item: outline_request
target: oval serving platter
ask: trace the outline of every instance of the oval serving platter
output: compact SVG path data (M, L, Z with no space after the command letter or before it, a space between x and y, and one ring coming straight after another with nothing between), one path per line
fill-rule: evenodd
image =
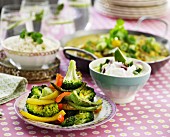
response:
M67 127L61 127L63 126L48 123L40 122L31 120L26 118L21 115L19 111L22 109L23 110L25 109L25 105L27 97L29 93L30 92L27 92L23 94L18 98L17 98L14 105L15 111L20 118L26 122L32 125L42 128L56 130L65 131L82 130L92 128L100 125L103 124L108 121L113 117L115 116L116 112L116 106L110 99L105 96L98 93L96 93L95 100L98 100L100 97L103 101L102 109L96 116L95 114L95 119L92 121L84 124L71 126Z

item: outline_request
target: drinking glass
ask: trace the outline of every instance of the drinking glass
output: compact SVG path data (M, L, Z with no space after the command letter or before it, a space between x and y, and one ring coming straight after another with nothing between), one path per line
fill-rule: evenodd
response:
M53 39L60 39L65 35L71 34L75 32L75 27L74 20L77 16L77 14L76 10L72 7L69 6L66 1L60 1L56 4L52 4L48 7L50 7L50 11L47 16L43 19L43 26L42 33L47 37L49 37ZM59 9L61 10L58 10Z
M70 6L74 7L78 15L76 19L74 20L76 32L78 30L84 30L85 28L85 30L89 29L90 25L90 12L91 0L68 0Z
M0 28L1 40L3 40L8 37L20 34L20 32L24 29L26 29L25 21L26 23L28 19L29 20L26 16L28 15L26 15L21 13L20 10L20 5L6 5L2 7L1 16L1 23Z
M49 8L49 0L22 0L21 5L21 12L24 13L26 12L27 14L28 12L31 13L26 15L28 15L27 18L32 18L32 20L27 21L26 24L27 31L37 31L37 32L41 31L41 27L42 21L44 17L45 16L47 15Z

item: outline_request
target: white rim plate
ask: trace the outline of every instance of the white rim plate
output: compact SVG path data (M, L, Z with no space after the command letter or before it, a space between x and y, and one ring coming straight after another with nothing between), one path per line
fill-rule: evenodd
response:
M109 4L102 4L98 2L96 2L94 6L97 12L101 13L102 14L109 17L119 17L129 19L137 19L141 17L142 16L147 16L145 15L149 16L158 17L165 15L167 12L167 5L161 6L161 8L159 10L154 7L153 9L143 8L129 8L128 10L128 7L118 8L112 8L114 7L107 5Z
M103 0L103 3L105 1L106 3L106 1L110 4L118 5L123 6L133 6L137 7L146 6L152 6L161 5L167 2L167 0Z
M95 98L96 100L100 98L103 100L103 104L102 109L95 117L95 119L91 122L86 123L81 125L77 125L68 127L61 127L60 125L56 125L42 122L34 121L26 118L21 115L19 111L25 109L25 105L27 97L29 93L30 92L27 92L23 94L18 98L17 98L14 105L15 111L20 118L26 122L32 125L43 128L48 129L64 131L82 130L86 129L93 128L102 124L108 121L114 116L115 116L116 112L116 107L115 103L113 103L110 99L103 95L96 93L96 97Z
M141 12L145 12L146 10L151 12L156 11L158 11L164 9L166 7L167 7L168 4L166 3L163 4L158 6L154 6L142 7L143 6L139 7L135 7L131 6L132 7L124 6L115 5L108 3L104 3L103 1L99 1L99 2L94 3L98 5L99 5L99 6L104 8L105 9L109 9L114 11L114 10L130 12L133 11L131 12L136 12L140 11Z

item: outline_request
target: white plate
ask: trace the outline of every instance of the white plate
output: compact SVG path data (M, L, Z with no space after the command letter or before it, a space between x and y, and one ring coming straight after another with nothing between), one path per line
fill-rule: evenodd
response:
M110 4L118 5L123 6L131 6L132 8L132 6L136 7L147 6L152 6L161 5L167 2L167 0L103 0L103 3L105 1L106 3L106 1Z
M57 130L64 131L82 130L95 127L100 125L106 122L112 118L116 113L116 105L109 99L105 96L97 93L96 94L95 100L98 100L100 98L103 100L102 109L96 116L95 114L95 119L93 121L80 125L71 126L67 127L63 127L59 125L57 125L41 122L34 121L26 118L21 115L19 111L25 109L25 105L27 97L29 93L30 92L27 92L23 94L15 101L14 107L17 114L21 119L35 126L47 129Z
M148 16L159 17L165 15L167 10L167 4L161 5L162 6L146 7L124 7L112 5L107 3L103 3L102 1L97 1L99 2L96 2L94 6L97 11L102 14L109 17L116 17L130 19L137 19L141 17L142 16Z

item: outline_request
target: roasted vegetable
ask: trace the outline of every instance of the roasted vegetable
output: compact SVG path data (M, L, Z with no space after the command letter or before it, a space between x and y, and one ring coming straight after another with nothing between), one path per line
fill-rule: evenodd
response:
M51 82L51 84L54 88L60 92L71 92L75 89L69 89L71 90L67 89L69 90L65 89L64 89ZM82 82L81 86L78 88L76 89L84 88L82 87L86 86L86 83L84 82Z
M54 89L55 89L61 92L69 92L73 90L69 90L63 89L57 85L52 82L50 82Z
M55 103L55 100L43 100L31 98L27 98L26 103L32 104L35 105L46 105L50 104Z
M32 98L39 99L41 97L47 96L48 95L54 92L50 89L50 88L45 85L41 85L43 86L33 86L31 90L31 92L28 97L28 98Z
M31 90L31 92L28 97L29 98L37 98L38 99L42 94L42 90L45 86L46 88L46 85L41 85L43 86L33 86Z
M49 117L53 116L59 112L59 111L57 103L55 103L47 105L37 105L26 103L26 108L29 113L37 116L45 117Z
M57 99L55 98L59 95L59 91L55 90L54 92L50 94L43 97L40 97L41 100L46 100Z
M76 116L71 116L67 118L64 120L65 121L61 123L61 126L66 127L74 125L75 117Z
M94 116L93 112L85 111L80 111L79 113L74 116L71 116L65 119L63 123L61 123L61 126L64 126L62 127L66 126L70 126L83 124L91 121L94 120Z
M65 111L63 110L61 110L58 114L57 112L54 116L50 117L42 117L36 116L22 110L20 110L21 115L29 119L42 122L50 122L57 121L62 114L64 116L65 115Z
M66 75L63 80L63 83L61 87L64 89L69 89L69 90L78 88L79 87L82 85L82 80L81 73L78 73L76 70L76 62L73 60L71 60L69 64L68 69Z
M72 102L68 101L68 104L75 108L75 109L85 111L94 111L100 107L100 105L93 106L87 107L88 106L84 107L86 106L80 106Z
M48 87L44 87L42 90L42 94L41 97L47 96L48 95L54 92Z
M98 106L102 104L102 100L99 99L97 102L93 102L94 100L94 98L96 94L94 91L94 89L85 85L84 86L80 86L82 87L75 90L73 90L69 96L66 96L64 97L66 100L74 102L76 105L80 106L84 106L88 107L93 106Z

